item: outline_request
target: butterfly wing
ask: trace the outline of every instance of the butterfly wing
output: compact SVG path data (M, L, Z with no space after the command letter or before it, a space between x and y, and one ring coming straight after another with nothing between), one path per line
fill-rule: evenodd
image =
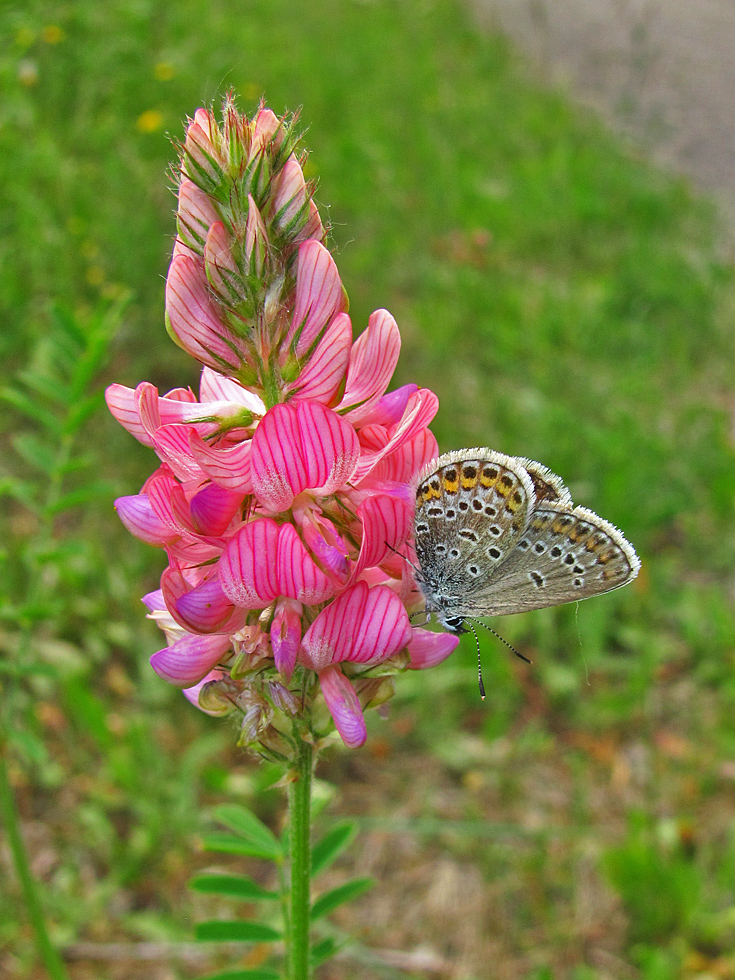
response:
M625 585L638 575L640 562L633 548L616 527L585 508L549 502L540 504L532 513L528 525L505 561L493 570L480 591L467 596L467 603L457 615L467 616L506 615L570 602L604 593Z
M422 472L418 480L415 525L415 547L421 571L419 584L427 600L427 609L442 609L451 613L455 606L480 590L500 563L507 559L526 527L535 501L533 482L527 471L516 459L488 449L466 449L440 457Z

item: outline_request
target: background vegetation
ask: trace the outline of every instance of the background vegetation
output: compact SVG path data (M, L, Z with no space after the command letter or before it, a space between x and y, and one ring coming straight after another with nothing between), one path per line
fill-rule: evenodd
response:
M480 444L539 459L564 476L576 499L624 528L645 562L636 586L586 604L501 620L493 625L534 661L528 668L495 642L482 643L488 701L478 702L471 643L436 671L404 679L387 722L374 717L368 747L358 753L333 751L321 770L325 826L341 814L357 814L363 833L331 874L373 873L381 885L333 919L363 943L321 978L403 976L514 980L735 977L735 625L733 621L733 268L711 210L678 181L651 168L560 95L541 90L503 39L479 36L460 5L430 0L249 0L130 0L8 1L0 9L0 353L4 369L0 628L2 701L12 779L55 940L65 948L73 978L192 977L219 963L258 964L258 948L201 955L183 944L214 900L184 887L193 870L213 863L196 845L211 805L239 799L275 823L282 809L274 773L237 753L227 724L201 716L150 672L147 661L160 642L137 597L156 585L161 556L125 535L111 511L114 496L137 491L154 462L105 412L99 395L107 382L196 385L195 366L168 340L163 325L163 285L174 227L166 168L185 116L233 85L248 111L263 93L274 111L302 106L312 169L333 227L333 245L358 330L379 305L396 314L404 342L397 384L413 380L437 390L442 403L435 430L443 449ZM0 973L10 978L41 977L8 854L0 860ZM429 951L401 961L384 950Z

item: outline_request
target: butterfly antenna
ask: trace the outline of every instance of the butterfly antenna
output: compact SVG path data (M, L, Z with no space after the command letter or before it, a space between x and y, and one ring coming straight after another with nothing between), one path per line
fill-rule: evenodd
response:
M490 632L515 654L514 655L529 665L533 662L523 655L504 638L491 627L479 620L474 620L480 625Z
M414 571L418 573L420 571L418 567L405 556L387 542L384 542L387 548L393 552L414 569Z
M482 677L481 662L479 638L477 632L469 621L465 620L470 629L475 637L476 642L478 669L478 678L481 700L485 701L486 694Z

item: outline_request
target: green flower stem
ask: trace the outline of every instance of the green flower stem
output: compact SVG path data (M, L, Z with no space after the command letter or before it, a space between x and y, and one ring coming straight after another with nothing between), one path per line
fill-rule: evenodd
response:
M310 813L313 759L313 747L298 736L296 740L297 754L293 769L294 780L289 784L289 835L290 857L290 910L288 940L288 980L309 980L310 873Z
M28 915L34 931L37 952L52 980L68 980L68 974L58 953L52 944L48 934L36 883L31 872L29 860L21 834L18 813L14 795L9 779L7 764L7 743L4 732L0 729L0 814L9 846L12 854L16 873L20 882Z

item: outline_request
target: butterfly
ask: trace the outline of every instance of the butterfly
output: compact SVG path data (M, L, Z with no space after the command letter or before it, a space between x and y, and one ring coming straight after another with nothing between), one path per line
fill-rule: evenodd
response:
M418 477L416 489L415 547L418 563L416 581L426 601L426 612L434 614L443 627L458 633L465 632L463 622L467 618L513 614L584 599L624 586L635 578L641 566L635 550L616 527L584 507L573 505L570 493L560 478L542 464L522 457L510 457L485 447L450 452L429 463Z

